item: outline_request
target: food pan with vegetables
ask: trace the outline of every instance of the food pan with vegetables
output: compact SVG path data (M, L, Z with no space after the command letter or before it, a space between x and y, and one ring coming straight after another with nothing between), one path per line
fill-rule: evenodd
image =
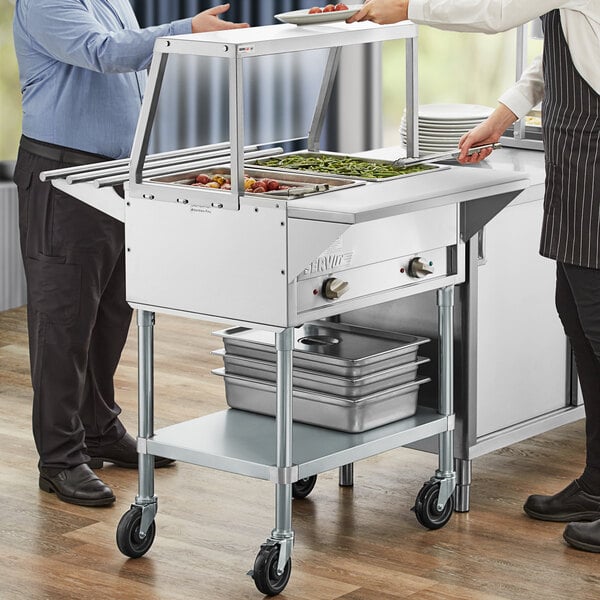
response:
M304 171L372 181L378 181L418 174L442 168L444 166L433 164L423 164L401 167L394 165L392 161L356 157L340 154L302 152L293 154L288 154L253 160L253 164L270 169Z
M246 194L265 194L278 197L296 197L355 186L363 183L346 178L294 172L276 173L271 170L249 167L244 169L244 189ZM200 171L191 171L155 177L150 180L158 183L181 185L227 191L231 190L231 174L228 166L201 169Z

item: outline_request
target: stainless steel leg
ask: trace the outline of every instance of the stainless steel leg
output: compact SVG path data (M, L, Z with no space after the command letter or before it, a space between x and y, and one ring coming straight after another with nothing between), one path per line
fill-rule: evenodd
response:
M292 354L294 343L294 328L287 328L275 335L275 343L277 355L276 420L277 440L277 448L276 467L280 469L288 469L292 467ZM278 576L283 572L292 552L294 533L292 529L292 483L276 483L275 514L275 528L271 533L271 539L280 545L280 549L278 561Z
M468 459L456 459L455 463L457 483L455 493L455 510L458 512L468 512L470 509L470 487L472 480L472 461Z
M437 290L439 347L439 413L448 416L453 415L453 370L454 366L453 355L453 331L454 285ZM442 509L454 491L455 483L454 462L454 430L439 433L439 466L436 472L436 478L441 480L440 491L438 499L438 507Z
M354 472L353 467L353 463L348 463L350 464L343 465L339 467L339 486L344 487L353 487L353 478Z
M154 382L153 369L154 353L153 340L155 317L154 312L142 311L137 311L138 338L138 444L143 442L154 434ZM134 503L142 508L142 515L139 534L141 538L145 536L156 515L157 509L157 499L154 493L154 456L140 452L138 456L139 477L138 484L138 493Z

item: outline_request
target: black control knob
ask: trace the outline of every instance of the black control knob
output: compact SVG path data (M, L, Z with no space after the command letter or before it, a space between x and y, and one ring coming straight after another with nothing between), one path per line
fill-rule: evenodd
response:
M330 278L324 281L322 289L322 294L325 298L330 299L337 299L341 296L348 290L349 286L348 282L342 280L338 278Z
M434 272L433 263L421 257L414 257L409 263L408 270L408 274L413 277L418 278L422 278L433 273Z

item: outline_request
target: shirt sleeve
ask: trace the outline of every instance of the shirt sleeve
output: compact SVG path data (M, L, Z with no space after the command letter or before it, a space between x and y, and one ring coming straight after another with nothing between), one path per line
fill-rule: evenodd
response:
M536 105L543 99L544 92L544 88L542 68L542 57L538 56L532 63L523 73L521 77L514 85L501 95L498 101L506 106L519 118L523 117Z
M35 3L27 12L25 25L33 47L53 58L65 63L103 73L140 71L146 69L150 64L155 40L159 37L187 33L191 33L191 18L143 29L128 29L110 30L93 16L86 8L83 3L76 0L51 0L40 3Z
M529 0L525 1L518 0L409 0L408 18L416 23L429 25L441 29L469 32L495 33L508 30L534 19L556 8L575 8L587 5L590 0Z

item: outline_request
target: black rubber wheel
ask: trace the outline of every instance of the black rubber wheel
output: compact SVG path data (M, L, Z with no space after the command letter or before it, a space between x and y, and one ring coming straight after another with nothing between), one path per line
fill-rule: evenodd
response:
M252 574L257 589L262 593L269 596L275 596L282 592L285 588L289 580L291 573L291 557L287 562L282 575L277 575L277 566L280 549L279 545L273 544L263 544L255 560L254 567Z
M141 539L139 535L142 511L139 507L132 507L123 515L117 527L116 540L119 550L125 555L131 558L138 558L144 555L150 548L154 540L156 532L155 521L152 522L145 537Z
M292 494L293 498L300 499L306 498L311 492L315 486L317 479L317 475L314 475L301 479L296 482L292 483Z
M416 517L419 523L425 527L432 530L438 529L444 526L449 520L454 510L454 495L450 497L441 511L437 508L440 486L440 482L426 482L418 493L415 503L414 509Z

